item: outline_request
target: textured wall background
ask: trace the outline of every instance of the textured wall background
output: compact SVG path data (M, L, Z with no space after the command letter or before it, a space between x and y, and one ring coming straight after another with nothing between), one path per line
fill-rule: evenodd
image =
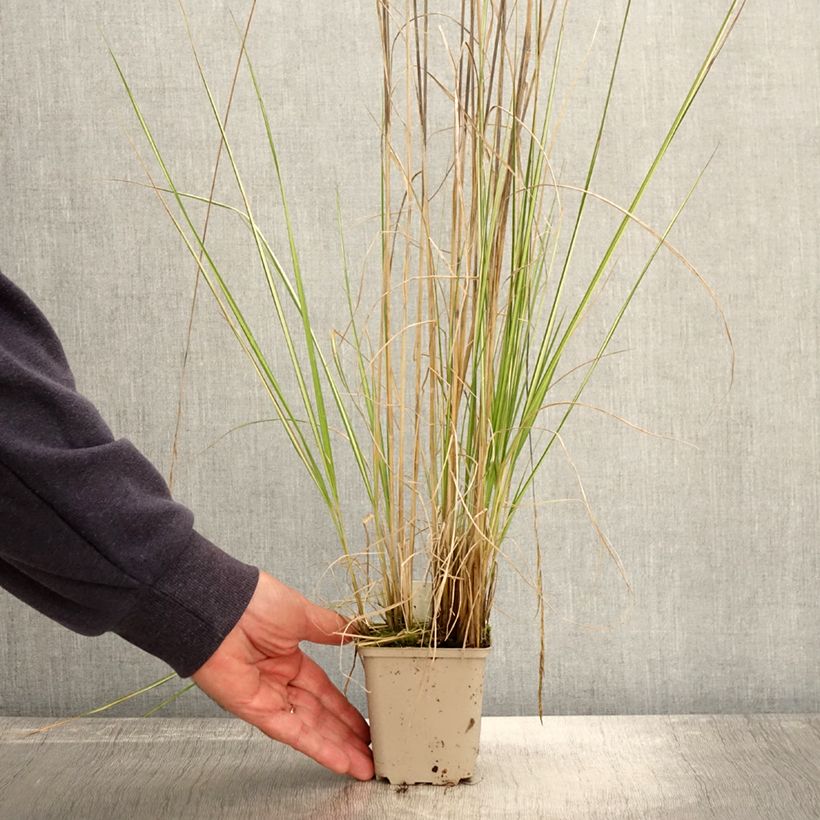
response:
M814 0L769 3L751 0L640 213L662 226L716 146L717 155L671 238L714 285L731 325L737 356L734 386L727 398L728 350L716 312L695 282L668 254L659 257L615 346L628 351L602 364L586 399L653 430L696 445L645 436L591 410L577 412L565 442L600 522L620 552L636 590L632 600L599 548L578 502L537 506L550 598L545 708L556 713L820 710L818 558L818 214L820 210L820 27ZM176 4L167 0L57 4L39 0L3 0L0 4L0 268L29 291L57 327L82 389L96 401L117 435L129 437L167 474L193 265L152 193L111 180L142 177L126 135L139 136L104 46L103 32L121 57L140 101L186 187L205 193L218 140L201 93ZM333 187L338 182L353 260L361 263L378 200L377 157L378 54L373 2L260 3L250 43L272 112L318 318L329 330L342 309ZM206 536L317 598L336 594L321 572L338 555L329 526L287 444L272 425L251 425L203 449L237 424L271 416L249 367L205 291L197 310L176 488ZM724 2L635 2L595 189L626 202L673 115L723 13ZM162 665L111 635L89 640L65 631L6 595L0 595L0 714L69 714L98 704L163 674ZM506 566L499 588L485 703L489 715L535 712L538 651L534 596L524 579L532 569L532 515L524 512L508 548L524 578ZM569 175L585 161L621 14L620 3L576 3L570 17L564 89L578 77L561 143ZM192 23L222 106L237 52L237 36L225 2L188 0ZM256 194L265 196L262 220L273 221L275 201L247 80L236 99L231 128L243 144L242 162ZM253 286L247 238L237 225L221 219L212 226L229 266ZM572 470L557 450L537 490L542 501L579 495ZM612 219L599 205L575 262L587 265ZM633 230L621 253L620 270L633 268L649 245ZM312 652L340 683L351 659L324 648ZM194 694L176 703L171 714L209 714L216 707ZM601 23L586 70L581 64L600 15ZM250 3L238 0L230 6L242 21ZM138 714L153 702L149 698L121 713ZM354 684L350 696L363 707L363 695Z

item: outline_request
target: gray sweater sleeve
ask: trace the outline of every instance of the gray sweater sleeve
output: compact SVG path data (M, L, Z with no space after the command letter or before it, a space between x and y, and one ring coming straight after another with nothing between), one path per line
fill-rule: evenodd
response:
M214 652L246 608L258 581L258 569L229 556L193 529L193 513L173 499L161 475L127 438L115 439L93 404L77 392L62 346L46 318L24 292L0 273L0 586L54 620L79 633L95 636L109 630L165 661L184 678L194 673Z

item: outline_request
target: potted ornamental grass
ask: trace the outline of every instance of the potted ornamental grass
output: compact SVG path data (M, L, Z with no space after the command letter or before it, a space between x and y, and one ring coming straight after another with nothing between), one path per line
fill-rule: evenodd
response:
M182 189L115 55L111 54L153 158L146 175L261 383L279 423L275 435L286 438L312 481L335 530L353 611L351 625L365 674L376 774L394 783L456 783L473 775L479 747L485 661L492 647L490 621L505 536L610 343L657 253L666 247L688 264L667 237L695 186L659 228L637 219L637 208L742 9L742 0L729 3L658 149L644 160L646 170L627 204L620 206L594 193L594 178L615 88L630 11L627 1L605 80L606 94L587 145L572 147L586 158L583 178L565 181L550 160L562 113L556 93L566 26L566 3L493 0L450 2L377 0L374 12L381 52L380 132L377 257L354 283L343 251L335 282L344 322L330 335L313 320L309 284L301 267L299 246L309 240L294 230L276 138L276 112L268 109L241 30L241 59L261 117L287 239L282 248L269 241L248 192L236 153L191 37L193 55L221 142L224 166L236 186L231 202ZM226 214L248 238L278 334L279 365L275 366L243 309L252 297L238 291L192 212L203 205ZM652 236L652 251L628 269L627 291L585 357L568 361L567 350L612 268L616 252L630 224ZM618 222L594 265L573 265L581 226L591 203L615 210ZM340 488L354 474L361 505L352 511ZM538 607L541 617L541 677L544 662L540 548L536 544ZM559 402L554 388L570 370L576 377L569 395ZM373 295L372 304L362 308L363 293ZM552 407L548 430L542 417Z

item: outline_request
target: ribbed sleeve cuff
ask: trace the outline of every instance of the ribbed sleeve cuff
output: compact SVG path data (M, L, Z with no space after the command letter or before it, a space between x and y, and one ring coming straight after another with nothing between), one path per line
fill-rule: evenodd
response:
M128 641L169 664L182 677L189 677L209 659L235 625L245 610L255 590L259 575L258 568L244 563L227 554L194 530L191 543L176 562L166 569L153 585L143 588L136 605L113 631Z

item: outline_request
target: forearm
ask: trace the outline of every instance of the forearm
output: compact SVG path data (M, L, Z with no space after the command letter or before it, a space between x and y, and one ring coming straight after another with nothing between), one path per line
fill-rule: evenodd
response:
M0 273L0 585L50 617L79 632L92 635L111 630L166 661L185 677L207 660L243 612L256 586L258 570L227 555L194 530L192 512L172 499L163 478L127 439L115 439L92 403L78 393L61 345L46 319L26 295Z

